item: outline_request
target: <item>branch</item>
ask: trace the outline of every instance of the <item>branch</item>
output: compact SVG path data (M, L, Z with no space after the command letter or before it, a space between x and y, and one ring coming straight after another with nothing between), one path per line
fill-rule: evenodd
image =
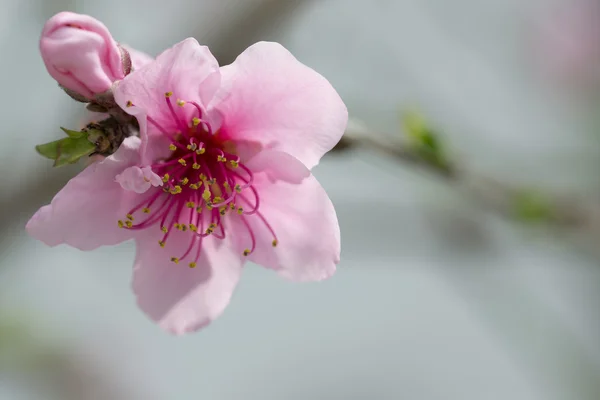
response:
M421 121L405 121L406 138L373 132L360 121L351 118L345 135L332 152L341 153L355 149L371 151L384 155L391 159L423 171L467 192L473 199L486 208L509 218L522 222L536 222L565 230L600 234L600 207L596 204L587 204L581 199L570 196L554 196L535 191L530 188L516 186L480 175L454 160L450 160L439 140L437 133Z

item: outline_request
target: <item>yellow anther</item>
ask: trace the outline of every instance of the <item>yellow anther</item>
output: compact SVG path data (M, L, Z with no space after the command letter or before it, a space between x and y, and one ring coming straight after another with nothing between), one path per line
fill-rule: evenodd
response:
M180 263L179 262L179 258L175 257L171 257L171 261L176 264Z
M194 151L196 150L198 146L197 145L196 143L191 143L191 150Z
M223 207L219 209L219 211L222 216L226 215L226 213L228 209L227 207Z
M215 178L212 178L206 181L211 185L214 185L216 182Z
M206 233L207 234L212 234L214 230L210 228L207 228Z
M235 210L236 208L236 207L235 203L232 202L230 206L231 210Z
M126 103L126 107L130 107L134 105L133 104L132 101L128 100Z
M165 97L171 97L173 94L173 92L171 91L169 91L165 93Z
M240 185L238 184L236 184L234 188L237 193L241 193L242 189Z
M184 186L188 184L189 183L189 179L186 177L184 177L180 182L181 185Z
M171 188L169 192L172 194L178 194L182 192L182 190L181 186L177 185L172 188Z
M196 212L200 214L201 212L202 214L202 206L198 206L197 208L196 206Z
M194 183L195 184L191 184L190 183L189 188L195 190L199 189L199 186L198 185Z
M195 152L199 155L200 155L204 154L206 150L205 149L204 147L203 147L199 149Z
M278 242L275 238L272 242L272 246L275 247L278 245Z
M195 208L196 206L196 204L192 201L190 201L186 203L186 206L189 208Z
M176 222L175 224L174 222L174 227L179 230L180 230L180 224Z
M169 146L169 150L174 151L177 149L177 146L173 144L170 144Z
M251 252L249 249L245 249L243 252L244 257L245 256L248 256Z
M229 183L226 181L224 183L223 181L223 186L227 189L231 188L230 187Z
M161 240L159 240L158 243L160 246L160 247L164 248L165 246L165 242Z
M186 232L188 228L187 225L180 224L182 225L180 225L181 231Z
M183 166L186 166L186 162L185 159L181 158L177 161Z
M189 268L194 268L196 267L196 263L194 262L190 262L189 264Z
M205 189L202 195L202 198L206 201L208 202L210 200L211 196L211 192L207 189Z
M216 196L215 198L214 196L213 203L217 203L217 204L223 201L223 200L220 196Z
M151 209L147 207L145 207L142 209L143 213L148 214L151 212Z
M207 178L205 174L203 173L202 172L199 176L199 178L201 181L205 181Z
M191 231L196 232L197 232L197 226L193 224L189 224L189 227Z
M168 232L168 228L164 226L163 227L162 225L161 230L163 233L167 233Z
M212 223L210 223L209 226L210 229L216 229L217 225L218 224Z
M195 117L192 120L193 127L194 126L198 126L200 123L201 122L199 118Z
M192 148L191 144L189 145L186 146L186 147L188 150L192 150Z
M197 163L195 163L192 165L193 169L197 170L201 168L201 165Z
M244 214L243 213L243 209L244 208L240 207L237 209L237 213L240 215Z
M240 167L239 166L239 162L235 160L230 160L230 165L234 168Z
M124 226L124 222L122 220L118 220L118 226L119 228L123 228Z
M127 219L129 219L131 221L135 220L134 219L133 215L132 214L128 214L126 215Z
M127 228L131 228L133 224L132 223L129 219L128 221L125 221L125 225Z
M225 162L227 161L226 158L220 155L217 156L217 161L220 162Z
M181 107L183 107L186 103L186 102L180 99L177 100L177 105Z
M170 177L171 176L167 173L162 177L162 181L165 183L169 181Z

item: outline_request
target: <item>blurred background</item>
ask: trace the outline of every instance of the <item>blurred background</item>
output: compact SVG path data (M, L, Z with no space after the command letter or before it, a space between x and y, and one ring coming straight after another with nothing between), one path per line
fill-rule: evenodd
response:
M1 101L0 203L0 400L334 399L589 400L600 398L600 229L592 223L569 226L533 223L508 217L474 196L469 184L423 172L422 168L359 146L327 156L314 171L336 205L342 231L342 261L334 278L318 284L293 284L255 266L248 267L231 304L219 321L197 334L177 339L162 332L137 309L129 285L134 252L131 243L87 253L64 247L49 249L25 235L24 224L81 166L52 169L50 162L35 154L34 145L62 137L58 126L77 127L82 117L81 106L67 98L47 74L38 51L39 34L46 19L62 9L89 14L104 22L117 40L154 55L189 35L210 46L223 65L232 61L245 47L258 40L278 40L302 61L328 78L344 99L361 134L403 136L399 115L406 109L418 109L436 129L452 161L477 174L506 185L514 185L586 203L583 221L595 221L600 203L600 0L579 0L129 0L0 0L1 85L5 88Z

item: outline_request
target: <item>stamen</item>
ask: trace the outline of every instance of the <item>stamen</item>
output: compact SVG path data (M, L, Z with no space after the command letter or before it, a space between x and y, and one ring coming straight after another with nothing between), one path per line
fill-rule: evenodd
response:
M242 216L241 219L247 229L251 239L251 249L248 249L244 250L244 256L248 256L250 254L255 250L256 244L256 240L255 235L250 225L244 216Z
M183 150L185 150L185 147L179 143L176 137L166 130L156 121L152 118L149 116L147 116L147 120L156 127L159 131L170 139L176 147L178 147Z
M179 128L182 132L183 135L187 137L184 132L187 130L187 126L185 126L185 125L178 116L175 110L171 101L171 96L166 96L166 101L169 109L171 113L173 119L176 123ZM179 104L179 99L177 103Z

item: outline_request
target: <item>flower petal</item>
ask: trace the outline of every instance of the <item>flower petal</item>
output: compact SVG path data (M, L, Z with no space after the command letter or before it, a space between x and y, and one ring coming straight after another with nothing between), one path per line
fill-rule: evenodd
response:
M124 191L115 180L115 176L131 165L137 162L139 158L140 138L130 137L125 140L116 153L99 162L90 165L70 181L66 185L54 198L50 204L40 208L27 224L26 229L30 235L50 246L54 246L64 243L82 250L92 250L103 245L114 245L132 237L132 231L118 228L117 221L124 216L139 196L132 192Z
M144 167L143 169L137 166L131 166L126 169L115 177L115 181L119 183L124 190L132 191L139 194L145 193L152 186L162 186L162 179L152 171L150 167Z
M190 105L180 108L174 103L179 99L206 104L212 99L220 84L220 76L218 63L206 46L200 46L194 38L188 38L160 54L155 60L134 71L115 85L114 93L116 102L122 108L139 119L144 118L143 114L151 117L166 130L172 133L180 129L177 122L173 117L166 102L165 95L168 91L173 93L171 100L180 119L187 126L195 112L195 108ZM160 133L151 123L148 127L151 132ZM128 106L130 101L134 106Z
M278 43L260 42L246 49L231 65L221 68L222 90L216 95L213 107L222 114L224 120L220 132L224 136L236 140L260 142L264 147L287 152L297 158L310 169L318 163L321 157L339 141L346 127L348 115L345 105L333 87L323 76L296 60L292 54Z
M298 160L284 152L266 151L256 156L248 165L253 171L257 171L256 165L260 165L260 172L255 172L254 183L260 198L259 212L273 229L277 238L277 246L273 247L272 242L274 237L259 215L244 217L251 225L256 237L257 247L249 257L250 261L275 270L288 279L300 281L318 281L332 276L340 259L340 234L338 222L334 207L324 189L306 167Z
M165 330L177 335L181 335L198 330L207 325L221 314L228 304L242 272L243 261L240 253L227 246L226 241L210 237L204 238L200 257L195 268L190 268L187 261L176 264L170 261L170 257L177 257L185 253L190 243L191 233L176 231L169 237L164 248L159 247L157 241L160 237L149 230L145 235L137 238L137 254L134 268L133 287L139 307Z

